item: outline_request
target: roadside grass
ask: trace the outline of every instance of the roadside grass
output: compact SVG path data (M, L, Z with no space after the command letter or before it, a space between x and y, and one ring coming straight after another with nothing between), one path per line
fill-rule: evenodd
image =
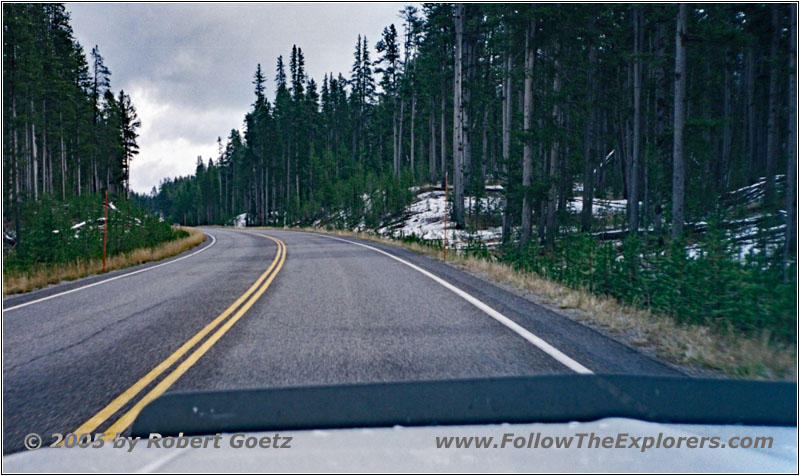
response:
M760 337L750 337L717 330L703 325L678 323L671 317L652 313L647 310L621 304L614 298L594 294L582 289L576 289L542 278L534 273L518 271L506 264L463 255L454 251L447 256L448 263L491 281L508 285L529 300L558 311L569 318L579 321L630 346L638 348L663 360L683 367L690 373L708 377L725 375L732 378L797 380L797 347L774 342L766 331ZM358 238L369 241L398 246L441 261L443 251L414 242L406 242L372 234L314 228L287 228L288 230L312 232ZM271 228L279 231L285 228Z
M65 263L38 265L26 271L14 272L3 272L3 296L30 291L63 281L68 281L91 275L103 273L102 266L102 259L90 259L86 260L77 260ZM157 261L177 255L200 244L206 239L203 232L194 228L177 227L188 233L186 237L162 243L154 247L138 248L128 253L123 253L107 257L106 264L106 271L129 267L152 261Z

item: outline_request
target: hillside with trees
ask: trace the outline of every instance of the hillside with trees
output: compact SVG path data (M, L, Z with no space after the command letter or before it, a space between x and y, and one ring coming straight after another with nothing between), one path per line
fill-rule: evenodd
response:
M389 24L372 48L367 38L357 37L350 73L325 74L321 82L306 76L303 49L295 45L287 61L277 58L272 102L267 97L267 74L259 64L253 78L255 97L243 131L234 130L220 143L219 157L199 161L195 178L167 179L157 192L157 208L194 223L221 223L239 213L248 213L248 224L306 223L336 211L354 212L367 194L399 184L441 183L446 168L454 185L453 219L463 228L467 221L459 196L480 190L488 180L506 185L505 232L518 225L523 244L536 234L540 241L552 244L563 226L565 205L577 181L584 189L580 229L593 230L591 207L593 197L622 196L628 201L629 230L669 230L674 239L684 232L683 224L709 216L726 193L766 178L764 206L769 210L785 209L777 184L789 166L794 106L790 100L790 7L777 5L716 5L678 8L671 5L465 5L427 4L421 12L412 7L404 8L401 29ZM385 211L391 211L391 193L387 193Z
M125 253L137 248L148 247L182 236L128 200L130 165L138 153L137 131L141 124L130 96L122 90L114 92L111 87L111 74L97 45L87 56L81 44L75 39L64 4L37 4L5 3L3 8L3 199L4 275L29 271L31 267L99 258L103 251L103 228L111 229L108 254ZM111 209L107 224L103 209L106 190L111 198Z
M271 89L263 66L255 67L253 108L245 115L245 128L219 140L219 156L198 161L196 175L165 180L150 196L138 198L171 220L187 224L225 224L243 213L249 226L323 224L343 228L377 228L402 212L413 200L412 187L441 187L446 173L452 186L450 217L458 229L468 229L485 219L502 228L502 244L492 255L541 274L693 321L754 332L768 328L781 339L795 339L796 165L796 6L783 4L425 4L422 9L404 7L397 25L387 25L380 38L356 37L350 70L308 78L301 45L277 60ZM485 197L487 184L501 185L501 206L488 218L479 216L465 197ZM733 228L744 223L755 238L746 259L733 259ZM621 199L625 212L610 223L593 214L596 202Z

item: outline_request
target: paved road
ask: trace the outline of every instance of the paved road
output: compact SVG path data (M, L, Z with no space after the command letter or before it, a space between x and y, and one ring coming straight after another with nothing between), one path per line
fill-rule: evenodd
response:
M3 303L3 453L21 451L24 436L32 432L46 435L83 430L97 432L122 429L144 397L175 390L217 389L563 373L574 371L571 362L597 373L675 374L674 370L572 321L456 269L399 248L366 243L371 248L327 236L295 232L209 228L207 243L168 262L128 269L7 299ZM457 288L459 295L424 272ZM475 299L489 308L490 314L474 305Z

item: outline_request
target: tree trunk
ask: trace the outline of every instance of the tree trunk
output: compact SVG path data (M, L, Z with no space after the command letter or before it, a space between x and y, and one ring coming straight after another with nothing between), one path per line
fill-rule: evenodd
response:
M291 162L290 155L291 155L290 151L287 151L286 160L286 202L285 206L287 209L290 204L291 198ZM285 216L284 218L284 226L285 224ZM235 190L235 183L234 188Z
M65 200L66 182L66 152L64 143L63 126L63 114L61 113L59 114L60 136L60 162L61 182L62 200Z
M445 175L447 171L447 152L446 129L446 103L447 99L446 83L446 79L444 75L444 67L442 71L440 107L440 147L441 149L440 154L441 166L440 179L443 189L445 185Z
M512 100L512 55L509 50L505 59L505 73L502 85L503 102L502 121L502 153L503 163L502 168L505 179L504 183L505 187L503 199L502 238L503 242L507 242L510 238L511 230L511 224L510 203L508 199L509 189L509 171L511 138Z
M723 87L723 115L724 119L721 160L718 183L721 189L719 192L723 192L727 191L729 184L731 157L732 129L732 123L733 119L732 112L731 83L731 75L729 63L729 53L726 47L724 54Z
M522 167L522 184L523 192L520 246L528 243L531 235L532 221L532 195L531 190L533 170L533 147L530 135L532 131L533 109L533 81L535 54L535 48L533 43L535 24L532 19L528 21L525 39L525 69L523 109L523 125L524 141Z
M398 131L398 123L396 103L396 95L393 101L393 113L392 118L393 136L393 172L395 179L399 178L400 168L399 158Z
M489 145L488 136L488 124L489 108L487 103L484 107L482 122L482 135L481 158L481 186L484 187L486 182L486 178L488 159L488 149Z
M597 58L597 51L595 45L590 45L586 86L586 96L589 112L586 119L584 129L584 165L581 222L581 230L587 232L591 230L593 201L594 189L593 191L595 162L593 159L592 143L593 139L591 134L597 120L596 109L594 102L594 71Z
M558 195L559 155L560 144L558 138L553 138L551 145L550 154L549 175L550 185L548 193L548 201L546 223L546 244L551 248L555 243L556 231L556 215ZM553 95L557 98L560 92L561 85L560 68L558 57L560 52L558 43L556 42L553 48L554 67L553 84ZM556 129L560 129L561 124L560 121L561 113L557 99L553 104L552 119Z
M796 70L797 26L796 22L797 10L797 4L790 4L789 9L790 24L789 45L789 57L788 104L789 109L788 122L787 152L788 152L786 196L786 236L784 257L785 263L794 258L796 253L797 209L797 198L796 194L797 188L797 118L796 103L797 99Z
M639 181L641 157L641 136L640 128L641 122L641 63L640 56L642 48L641 13L639 8L634 5L633 10L634 36L633 93L634 113L633 140L630 181L630 193L628 199L630 215L630 231L635 237L638 233L639 225Z
M12 152L13 160L12 172L13 174L13 188L14 194L13 198L15 227L15 238L17 243L19 243L21 238L20 233L20 218L19 201L20 203L19 193L20 189L19 184L19 163L20 159L19 155L18 138L18 127L16 107L16 95L12 94L12 113L13 135L13 148Z
M660 219L661 204L665 198L663 192L664 185L668 183L670 159L669 155L665 153L667 145L666 130L667 113L666 94L667 83L664 65L666 61L666 27L664 22L659 21L656 27L655 38L657 62L654 73L655 85L655 143L656 183L654 195L654 212L658 209L656 216Z
M463 38L465 6L462 2L455 5L455 50L454 83L454 120L453 127L454 137L453 142L454 164L454 203L453 207L455 223L463 229L464 221L464 173L463 166L464 147L463 132L464 134L462 95L463 45Z
M43 175L43 194L52 194L52 158L47 153L47 136L46 101L42 100L42 118L43 122L42 127L42 153Z
M415 162L415 128L416 106L416 94L412 95L411 104L410 131L410 170L413 176L414 172Z
M402 167L403 161L403 153L404 121L404 111L405 101L401 99L400 104L400 110L398 120L397 148L397 166L396 177L399 177L400 171Z
M770 55L769 82L769 106L767 130L766 175L764 202L765 210L771 210L775 202L775 176L778 151L778 77L780 26L778 10L778 4L771 4L772 32Z
M38 201L39 192L38 185L38 167L37 148L36 139L35 124L33 121L31 124L31 145L33 181L34 199L36 201ZM33 100L31 100L31 114L33 117L34 109Z
M755 96L756 68L755 49L751 47L747 49L745 60L746 116L745 114L747 145L746 152L748 177L747 175L748 183L753 183L757 177L756 173L757 167L756 130L756 104Z
M429 144L429 179L431 184L435 184L437 176L436 171L437 167L435 121L435 103L433 97L431 97L430 105L429 128L430 135Z
M462 130L461 134L462 148L461 159L463 174L462 172L461 190L462 196L465 195L466 185L472 182L472 155L471 144L472 120L470 116L471 106L471 89L469 86L473 83L472 79L474 71L473 55L474 49L473 41L471 35L464 35L462 50L462 61L461 112L461 124ZM465 6L464 22L466 25L466 8ZM465 222L460 224L464 226Z
M684 214L684 196L685 180L683 140L685 109L686 70L686 48L687 34L686 30L687 20L687 4L679 4L676 29L675 83L674 106L674 127L673 162L672 211L672 226L671 235L674 241L679 239L683 236Z

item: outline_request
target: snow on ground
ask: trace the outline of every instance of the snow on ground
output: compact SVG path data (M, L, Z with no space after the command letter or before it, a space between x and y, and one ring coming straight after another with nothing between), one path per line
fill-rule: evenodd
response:
M445 195L442 190L431 190L430 186L410 188L417 195L400 220L387 224L377 230L378 235L402 237L415 236L423 240L440 241L444 238ZM734 249L734 256L743 261L752 253L761 253L765 244L770 255L781 245L785 225L780 225L766 230L761 227L765 216L757 215L726 221L724 226ZM448 220L447 239L449 247L464 248L471 241L481 241L490 247L499 243L502 235L500 226L471 232L452 229L452 223ZM464 198L466 210L477 209L482 213L491 212L498 213L502 205L502 185L486 185L488 196L478 199L468 196ZM606 199L594 198L592 206L592 215L601 218L626 213L627 199ZM733 203L740 204L758 200L763 193L764 178L756 183L725 194ZM575 214L581 214L583 202L581 195L582 184L576 183L573 189L578 195L568 199L568 209ZM687 255L694 260L706 253L697 243L687 246ZM692 224L696 232L706 232L709 224L703 220ZM367 208L371 207L370 196L365 194L362 198ZM605 230L601 233L615 235L625 230ZM356 226L356 231L366 231L363 221ZM784 177L776 175L776 183ZM621 242L617 240L616 245L621 247Z
M236 227L245 227L246 225L246 218L247 214L243 212L243 214L238 215L234 218L233 222L233 226Z
M377 230L378 234L399 237L416 236L424 240L442 240L444 236L445 196L443 191L431 191L418 194L416 199L408 208L403 221L385 226ZM477 231L471 234L463 230L453 230L452 222L448 221L447 237L448 245L457 248L463 248L470 239L491 243L499 241L501 237L501 227L495 227ZM483 211L498 209L502 200L498 197L484 197L477 200L473 197L465 197L465 208L478 207Z
M623 213L626 211L627 204L627 200L623 199L615 200L610 200L594 198L592 205L592 212L593 216L607 216L612 214ZM583 197L579 196L574 196L568 202L568 209L575 214L579 214L582 212L583 202Z

